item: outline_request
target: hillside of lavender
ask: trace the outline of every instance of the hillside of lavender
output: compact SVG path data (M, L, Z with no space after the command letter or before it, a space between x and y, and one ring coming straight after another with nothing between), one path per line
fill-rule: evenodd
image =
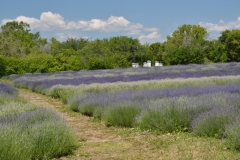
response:
M197 64L158 67L142 68L132 68L124 69L83 71L71 71L55 73L37 74L12 75L4 78L11 79L13 83L16 87L25 88L56 98L60 99L69 106L72 110L99 120L104 122L106 126L127 127L136 127L144 131L157 131L162 133L177 132L189 132L204 137L212 137L226 140L226 146L234 150L240 150L240 142L239 138L240 128L240 63L234 62L230 63L223 63L195 65Z

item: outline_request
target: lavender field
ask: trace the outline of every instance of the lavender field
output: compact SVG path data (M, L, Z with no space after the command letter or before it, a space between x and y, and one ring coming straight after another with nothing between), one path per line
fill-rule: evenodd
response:
M137 68L106 70L84 71L72 72L74 71L56 73L38 74L12 75L4 78L11 79L14 85L17 87L25 88L60 99L67 104L73 110L85 115L91 116L104 122L107 126L136 127L144 131L157 131L162 133L177 132L190 132L203 137L211 137L225 139L228 147L236 150L240 150L240 143L239 139L240 127L240 63L225 63L202 65L169 66L146 68Z
M49 159L63 155L69 154L75 149L76 145L75 138L73 133L70 128L70 127L60 115L54 111L50 109L32 104L26 100L18 97L18 91L10 85L0 82L0 149L0 159L9 159L13 160L24 159Z
M240 75L240 64L233 62L231 63L208 64L200 65L191 64L189 65L167 66L162 67L140 68L136 68L104 70L98 70L88 71L84 70L80 71L69 71L53 73L33 74L15 75L11 75L6 78L13 80L13 84L18 87L31 89L33 91L39 92L43 92L53 86L58 84L67 85L76 85L87 84L85 85L96 83L100 84L105 83L125 82L129 82L157 80L167 79L186 78L196 78L218 76L235 76Z

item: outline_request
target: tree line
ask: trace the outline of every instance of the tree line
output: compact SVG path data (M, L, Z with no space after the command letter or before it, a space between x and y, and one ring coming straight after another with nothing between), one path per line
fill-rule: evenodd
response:
M157 42L150 44L141 44L138 39L125 36L119 36L107 38L91 40L83 38L69 38L62 42L53 37L49 41L46 39L41 37L39 32L33 33L31 32L29 24L22 22L13 21L1 26L0 37L0 76L12 74L33 73L38 72L42 73L47 72L53 72L71 70L77 70L86 69L90 70L97 69L102 69L123 68L130 67L132 63L136 62L141 65L148 60L161 62L165 65L169 65L188 64L193 63L197 64L210 63L240 61L240 29L227 30L223 31L217 39L209 40L209 34L206 29L198 25L185 24L177 28L172 34L168 36L165 42Z

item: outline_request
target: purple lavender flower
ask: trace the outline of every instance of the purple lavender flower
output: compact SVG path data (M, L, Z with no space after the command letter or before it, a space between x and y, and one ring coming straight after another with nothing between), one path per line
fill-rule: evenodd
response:
M3 83L0 82L0 96L1 94L4 95L14 95L18 94L17 88L16 90L14 87L13 87L7 84Z

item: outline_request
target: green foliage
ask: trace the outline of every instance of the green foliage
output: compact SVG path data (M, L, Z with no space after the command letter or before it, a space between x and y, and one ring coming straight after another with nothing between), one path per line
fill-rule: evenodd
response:
M11 22L7 22L5 25L1 26L2 32L0 32L0 49L3 55L7 57L11 56L20 57L24 57L30 53L32 48L39 48L47 43L47 39L41 39L40 37L40 33L38 32L34 34L30 32L29 28L30 28L29 24L22 22L13 21Z
M234 29L232 30L226 30L221 33L222 34L219 38L220 42L225 45L227 54L228 56L228 61L240 61L240 30L238 29Z
M148 111L139 118L139 125L140 129L145 130L152 130L159 131L163 133L167 133L177 131L188 131L190 128L191 121L193 120L194 116L200 112L201 112L207 108L205 107L192 107L176 106L172 106L164 107L158 110L154 110Z
M165 64L184 64L195 63L199 64L204 63L204 52L206 51L207 47L206 43L206 39L209 35L205 28L202 27L198 25L190 25L184 24L174 31L172 35L167 37L167 41L164 50L165 53L163 57L163 60Z
M4 76L6 73L5 74L6 65L6 61L2 55L0 53L0 77Z
M107 69L108 67L108 62L106 60L98 58L93 58L95 57L91 58L88 60L88 68L89 70L102 69Z
M167 37L167 43L170 43L176 45L177 47L184 46L189 46L192 48L197 48L205 43L203 43L204 41L208 36L209 35L206 29L198 25L195 25L185 24L181 26L176 30L172 33L172 35Z
M226 145L232 149L235 150L240 151L240 133L239 135L240 131L240 122L238 121L235 122L231 124L226 127L225 136L227 137L226 140Z
M68 38L67 40L61 43L60 48L67 49L73 49L75 51L80 50L84 47L89 43L89 40L84 38L77 39L75 38Z
M123 105L117 105L105 111L105 113L103 115L103 119L107 127L108 126L112 126L127 127L133 127L135 124L135 119L137 115L138 115L140 111L137 107L125 104L121 104Z
M170 56L169 60L171 65L184 64L191 64L189 63L202 64L204 61L204 57L203 53L200 49L196 49L192 50L188 47L179 47L178 49L168 55Z
M225 127L227 124L231 122L234 118L224 113L213 113L210 111L203 115L199 115L201 116L194 121L197 121L196 124L195 124L192 129L195 134L199 136L213 137L218 138L222 138L224 137Z
M5 58L6 62L5 73L5 75L16 74L21 74L26 73L25 66L23 61L24 60L19 58L13 57L7 57L9 58Z
M25 65L25 72L30 73L35 73L37 72L42 73L55 71L59 71L60 70L56 69L57 63L53 56L52 56L48 54L40 54L38 55L30 55L26 57L26 58L22 60Z
M97 107L96 108L96 104L87 104L89 105L80 106L79 105L78 110L81 114L92 117L94 112Z
M208 42L209 44L209 46L206 53L207 53L206 58L212 62L216 63L219 62L226 62L228 61L228 57L225 47L225 45L219 41L215 40L213 40Z
M105 109L104 107L96 107L95 109L94 107L93 115L94 119L101 120L102 120L102 119Z

